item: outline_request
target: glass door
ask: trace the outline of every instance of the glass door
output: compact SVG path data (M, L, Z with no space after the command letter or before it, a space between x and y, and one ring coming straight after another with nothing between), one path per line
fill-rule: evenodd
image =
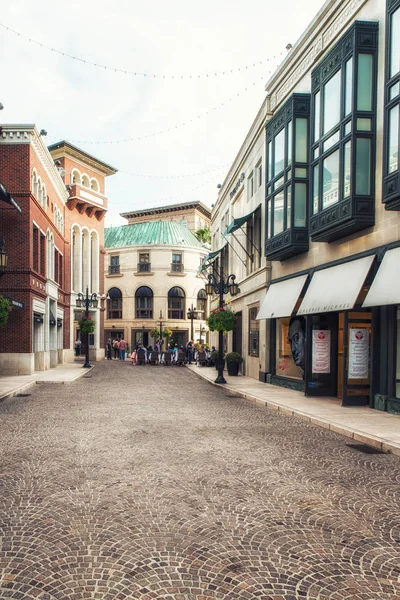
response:
M337 392L337 369L338 363L337 359L338 341L338 317L337 313L310 315L307 320L306 337L305 391L306 396L336 396Z
M345 406L361 406L369 404L370 394L370 374L371 341L372 327L372 315L370 311L353 311L343 314L342 322L343 324L343 367L341 391L342 403Z

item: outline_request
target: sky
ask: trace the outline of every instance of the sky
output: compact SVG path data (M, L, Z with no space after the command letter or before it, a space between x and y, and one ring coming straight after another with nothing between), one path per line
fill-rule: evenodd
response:
M0 114L2 124L33 123L47 131L47 145L65 139L117 169L118 173L106 179L109 208L104 224L109 227L127 223L119 214L132 210L198 200L210 207L217 199L217 185L223 181L265 97L265 85L287 53L286 44L294 44L323 5L325 0L287 0L279 2L268 0L204 0L200 3L180 0L155 0L148 2L133 0L70 0L66 3L56 3L52 0L1 0L0 29L0 51L2 70L0 101L4 107Z

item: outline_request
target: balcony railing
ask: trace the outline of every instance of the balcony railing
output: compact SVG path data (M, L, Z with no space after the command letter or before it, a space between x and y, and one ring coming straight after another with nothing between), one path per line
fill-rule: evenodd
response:
M184 269L184 265L181 263L171 263L171 272L177 272L182 273Z
M108 274L120 274L120 265L110 265L108 268Z
M151 272L151 263L138 263L137 266L137 271L141 273L147 272Z

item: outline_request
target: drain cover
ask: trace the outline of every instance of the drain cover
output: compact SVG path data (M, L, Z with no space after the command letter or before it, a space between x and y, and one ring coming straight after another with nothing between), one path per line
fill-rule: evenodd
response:
M28 397L32 395L29 393L20 393L15 396L20 397Z
M348 447L359 451L366 454L384 454L384 452L383 451L368 445L364 444L346 444L347 446Z

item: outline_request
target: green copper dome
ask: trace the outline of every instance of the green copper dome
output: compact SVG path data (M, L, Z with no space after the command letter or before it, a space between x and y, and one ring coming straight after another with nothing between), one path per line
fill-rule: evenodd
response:
M105 248L141 245L145 246L152 245L165 245L198 247L203 248L203 245L187 227L171 221L151 221L148 222L105 228L104 244Z

